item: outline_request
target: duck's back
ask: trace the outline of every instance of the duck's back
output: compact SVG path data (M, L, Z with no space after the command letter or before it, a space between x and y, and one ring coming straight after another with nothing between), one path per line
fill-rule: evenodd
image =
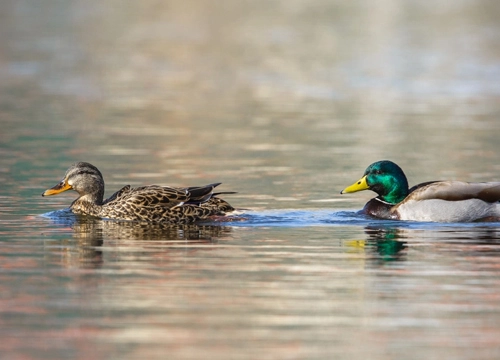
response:
M414 188L407 198L392 209L393 212L398 214L398 218L402 220L408 220L442 222L468 222L475 221L487 218L496 218L500 217L500 182L480 183L471 183L456 181L438 181L419 185Z
M500 182L476 182L472 183L459 181L434 181L417 185L410 190L410 194L407 198L414 200L424 200L439 199L449 201L459 201L471 199L479 199L491 203L500 201Z
M142 221L172 223L189 223L194 221L201 220L213 215L221 215L234 210L228 203L221 199L213 196L213 190L219 183L199 187L179 188L153 185L134 188L127 185L105 200L99 210L98 216L105 218Z
M187 189L176 188L164 186L152 185L145 186L134 188L132 188L128 185L123 188L109 198L105 203L111 204L122 203L140 203L146 206L155 206L172 207L189 200L190 194Z
M128 185L115 193L103 202L100 212L100 216L106 218L129 220L137 220L160 221L168 210L180 205L189 200L189 193L187 189L183 189L154 185L132 188Z

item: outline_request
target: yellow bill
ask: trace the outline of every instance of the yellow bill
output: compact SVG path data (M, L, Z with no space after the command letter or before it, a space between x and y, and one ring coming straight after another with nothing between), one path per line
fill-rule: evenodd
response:
M366 176L365 176L355 183L347 187L343 190L342 189L341 194L350 193L369 189L369 187L367 183Z

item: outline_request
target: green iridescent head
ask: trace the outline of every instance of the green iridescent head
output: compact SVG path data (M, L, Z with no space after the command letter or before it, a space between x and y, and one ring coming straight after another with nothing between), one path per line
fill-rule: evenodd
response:
M396 204L402 201L408 194L408 184L406 176L400 167L392 161L385 160L372 163L366 170L362 178L352 185L342 190L341 194L355 192L369 189L377 193L380 199L391 204Z

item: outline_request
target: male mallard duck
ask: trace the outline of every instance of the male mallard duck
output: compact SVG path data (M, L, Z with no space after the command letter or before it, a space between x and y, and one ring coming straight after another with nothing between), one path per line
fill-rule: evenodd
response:
M407 179L401 168L395 163L386 160L375 162L369 166L360 180L341 191L341 194L355 192L368 189L377 193L378 197L371 199L363 208L362 213L376 217L386 219L445 222L500 221L500 182L492 182L472 183L457 181L432 181L419 184L409 189Z
M79 193L79 197L71 204L70 209L74 214L89 215L104 218L150 222L157 222L177 224L184 224L206 219L214 215L223 215L234 210L228 203L215 196L223 193L213 193L213 189L221 183L216 183L199 187L177 188L153 185L133 188L127 185L104 201L104 181L101 172L94 166L85 162L79 162L70 166L61 182L44 192L42 196L54 195L72 189Z

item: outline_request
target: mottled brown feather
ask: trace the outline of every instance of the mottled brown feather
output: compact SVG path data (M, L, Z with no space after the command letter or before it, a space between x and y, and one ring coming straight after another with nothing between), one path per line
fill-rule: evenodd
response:
M90 164L82 162L73 164L67 171L63 182L72 185L72 189L81 195L71 204L70 209L76 214L88 215L97 217L124 220L131 220L145 222L159 222L173 224L185 224L209 218L210 216L223 215L235 209L223 200L213 195L213 189L221 183L216 183L203 186L181 188L153 185L133 188L129 185L125 186L105 200L101 200L104 193L104 181L99 170ZM88 193L86 189L92 189L92 193Z

